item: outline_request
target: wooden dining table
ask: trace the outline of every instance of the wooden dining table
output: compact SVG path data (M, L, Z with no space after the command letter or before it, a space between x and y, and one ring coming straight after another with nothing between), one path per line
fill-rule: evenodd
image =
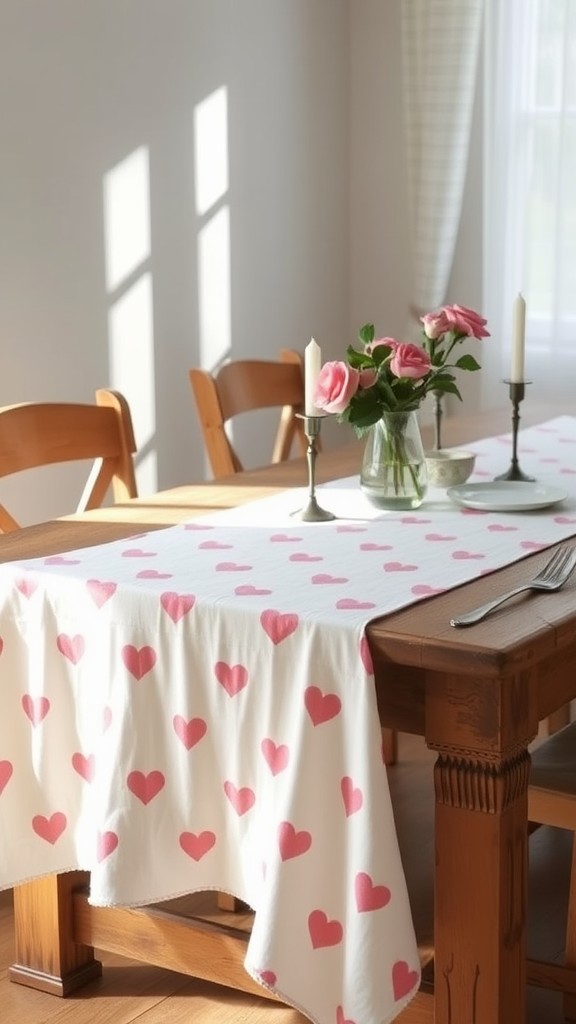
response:
M422 990L398 1019L405 1024L436 1020L436 1024L521 1024L525 1020L528 833L527 824L528 747L543 719L556 714L564 721L565 707L576 695L576 581L554 596L536 595L470 629L456 630L449 623L455 613L482 603L530 577L532 565L543 560L535 555L370 623L367 634L374 665L380 724L422 736L437 756L434 769L435 809L434 984ZM85 872L69 872L25 882L14 891L16 958L10 973L12 981L65 996L100 973L93 947L124 954L262 995L266 994L242 969L245 935L239 930L181 917L160 906L144 908L90 907ZM0 537L0 561L45 556L115 540L145 530L159 529L208 512L231 507L292 487L305 487L306 461L297 459L283 464L245 472L217 482L181 486L106 509L55 520ZM462 416L447 420L443 431L448 443L464 444L487 434L509 430L509 409L486 419ZM321 483L358 472L359 445L355 443L319 454L316 477ZM523 423L539 422L562 411L543 406L528 410Z

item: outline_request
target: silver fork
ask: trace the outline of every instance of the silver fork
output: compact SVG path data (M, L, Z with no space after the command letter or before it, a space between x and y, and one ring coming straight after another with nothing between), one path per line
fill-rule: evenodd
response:
M505 593L499 597L471 611L450 620L450 624L456 627L473 625L479 622L501 604L512 597L525 591L532 590L554 591L558 590L565 584L576 567L576 548L564 546L557 549L553 556L533 579Z

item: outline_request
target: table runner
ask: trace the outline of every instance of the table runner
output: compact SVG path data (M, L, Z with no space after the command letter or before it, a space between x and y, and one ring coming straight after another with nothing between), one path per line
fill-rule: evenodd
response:
M565 417L522 433L521 460L526 470L570 492L568 500L555 509L528 513L479 513L457 508L436 491L416 513L382 515L364 506L355 481L322 489L322 503L349 511L348 517L318 525L294 523L287 514L295 494L106 545L0 567L0 681L3 711L0 727L0 887L48 873L79 868L91 871L91 903L136 905L208 888L232 892L256 911L245 963L250 974L319 1024L381 1024L395 1018L419 985L419 964L382 756L371 662L363 630L369 620L505 564L574 533L576 521L576 421ZM509 437L476 443L478 479L508 467Z

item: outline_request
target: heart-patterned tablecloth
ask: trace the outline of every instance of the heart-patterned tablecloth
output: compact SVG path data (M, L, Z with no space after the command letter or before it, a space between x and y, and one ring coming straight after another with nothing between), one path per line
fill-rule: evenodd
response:
M521 464L541 480L562 486L570 497L556 509L510 514L463 510L435 491L414 514L379 514L365 504L355 481L320 489L321 503L342 515L330 524L299 524L288 516L297 498L292 494L110 544L0 567L0 888L45 874L80 868L90 871L92 903L138 905L208 888L233 892L256 911L245 964L250 974L319 1024L382 1024L395 1018L418 988L419 962L382 756L371 661L363 630L369 620L490 571L573 534L576 528L576 420L564 417L521 434ZM508 467L511 439L497 438L476 444L478 481Z

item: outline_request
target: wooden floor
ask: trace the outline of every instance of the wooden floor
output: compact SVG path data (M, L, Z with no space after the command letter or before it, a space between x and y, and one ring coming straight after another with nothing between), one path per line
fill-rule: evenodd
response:
M131 1024L239 1024L306 1024L306 1018L288 1007L107 954L98 954L104 965L103 977L66 1001L9 983L6 971L13 958L11 894L0 892L0 1024ZM389 772L405 868L411 894L415 922L422 948L432 947L432 902L431 885L433 861L432 821L433 803L431 768L433 757L419 738L401 736L399 763ZM531 838L531 863L529 941L529 955L557 959L561 957L570 837L564 832L541 828ZM558 995L530 988L527 1024L562 1024L561 1000ZM398 1017L398 1024L411 1024L415 1018L414 1007ZM417 1024L428 1016L416 1014Z

